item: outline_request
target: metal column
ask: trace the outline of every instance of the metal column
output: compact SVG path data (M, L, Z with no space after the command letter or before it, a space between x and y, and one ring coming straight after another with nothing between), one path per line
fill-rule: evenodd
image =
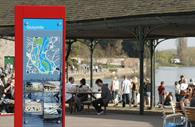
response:
M93 59L94 45L94 41L92 40L90 40L89 49L90 47L90 86L92 89L93 85Z
M140 26L138 28L138 38L140 50L140 58L139 56L140 64L140 113L141 115L144 114L144 40L145 42L144 36L145 38L144 33L144 28Z
M154 42L156 40L151 40L150 43L150 57L151 71L150 69L151 76L151 80L150 78L151 84L151 90L149 91L151 91L150 106L151 110L154 106L155 108L155 78L154 80L155 76L155 68L154 61L155 63L154 59L154 55L155 51Z
M154 102L153 103L155 108L156 102L156 89L155 76L155 72L156 68L155 63L156 60L154 59L156 58L155 55L156 57L155 49L154 47L153 58L153 91L154 99L153 97L154 101L153 99Z
M67 50L66 56L65 60L66 58L66 81L68 81L68 64L69 66L68 59L70 54L72 50L72 44L77 41L75 39L73 40L69 39L68 41L67 39L68 45L67 49L66 52Z
M159 44L164 41L167 40L166 38L162 40L157 40L159 39L155 40L151 40L150 45L150 51L151 57L150 55L151 69L151 86L152 84L151 91L151 108L155 107L156 101L156 96L155 98L156 92L156 88L155 84L156 86L155 81L155 50L158 45Z

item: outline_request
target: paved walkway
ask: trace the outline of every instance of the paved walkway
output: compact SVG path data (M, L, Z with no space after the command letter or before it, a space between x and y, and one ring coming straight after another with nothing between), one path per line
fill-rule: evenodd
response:
M0 127L14 127L14 116L0 116Z
M107 113L106 115L102 115L98 116L94 114L79 114L67 115L66 120L66 127L131 127L162 127L163 120L162 119L160 115L141 115L143 116L136 114L133 115L129 114L119 114Z
M85 112L83 113L77 113L70 115L71 114L67 114L66 119L66 127L131 127L161 127L162 125L162 119L160 115L141 115L143 116L136 114L123 114L107 113L106 115L102 115L98 116L93 112L89 113L85 113ZM14 127L14 117L12 116L0 116L0 127Z

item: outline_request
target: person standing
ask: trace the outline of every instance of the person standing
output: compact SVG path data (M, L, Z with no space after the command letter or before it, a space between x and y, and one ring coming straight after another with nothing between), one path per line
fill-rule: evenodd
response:
M179 82L180 86L180 102L179 100L180 107L183 112L185 112L185 107L186 105L185 104L187 92L188 86L187 80L185 79L184 75L181 75L180 78Z
M103 84L103 81L101 79L97 79L95 83L100 87L102 92L101 91L101 96L100 98L93 101L92 103L97 113L97 115L101 115L103 112L104 114L104 112L101 107L104 106L106 106L109 102L111 100L111 96L110 91L108 87L108 84Z
M195 84L192 79L190 79L188 84L189 84L190 87L194 87L195 85Z
M118 105L119 99L119 81L117 77L115 76L111 84L112 100L113 99L114 106Z
M164 81L161 81L160 86L158 88L159 100L159 104L162 105L164 104L164 98L165 90Z
M131 107L131 99L130 101L131 97L130 99L131 91L132 83L131 82L128 78L127 80L127 76L124 76L124 80L123 80L121 85L122 99L123 107L125 107L127 103L128 105L129 103L129 107Z
M184 75L181 75L180 77L179 84L186 83L186 79L185 79Z
M150 92L151 88L151 84L149 79L147 78L146 77L144 84L144 94L145 104L149 106L150 104L151 90Z
M132 83L132 99L134 107L137 107L137 97L139 90L139 86L137 77L134 77Z
M180 94L181 88L180 84L176 81L175 82L175 92L176 102L179 102L180 100Z

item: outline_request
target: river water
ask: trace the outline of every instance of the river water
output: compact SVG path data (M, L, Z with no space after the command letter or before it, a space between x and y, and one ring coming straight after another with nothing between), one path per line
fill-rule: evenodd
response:
M186 78L189 83L189 81L191 78L194 82L195 80L195 67L161 67L156 70L155 80L156 90L156 101L158 100L158 96L157 89L161 81L164 81L165 83L165 87L166 91L171 92L174 94L175 94L174 87L174 83L175 81L179 81L180 75L184 75Z
M156 87L159 86L160 82L163 81L165 82L166 90L172 92L174 92L174 82L179 80L180 76L180 75L184 75L186 78L188 82L190 78L194 80L195 82L195 67L160 67L160 68L156 70L156 77L155 79Z
M155 77L156 93L156 102L158 102L158 93L157 89L161 81L164 81L165 83L165 87L166 91L174 93L173 94L173 96L175 92L174 91L174 82L179 80L180 76L180 75L184 75L186 78L188 82L190 78L194 80L192 81L195 81L195 67L158 67L160 68L156 69ZM103 79L104 83L106 83L110 84L112 79L108 78L109 79ZM120 81L123 79L119 79ZM89 83L89 82L90 81L86 82Z

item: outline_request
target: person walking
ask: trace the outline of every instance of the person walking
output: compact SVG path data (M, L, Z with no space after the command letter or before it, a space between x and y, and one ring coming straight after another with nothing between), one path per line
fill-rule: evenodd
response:
M128 105L129 103L129 107L131 107L131 97L130 99L132 84L131 82L128 78L127 80L127 76L124 76L124 80L123 80L121 85L122 99L123 107L125 107L127 103Z

